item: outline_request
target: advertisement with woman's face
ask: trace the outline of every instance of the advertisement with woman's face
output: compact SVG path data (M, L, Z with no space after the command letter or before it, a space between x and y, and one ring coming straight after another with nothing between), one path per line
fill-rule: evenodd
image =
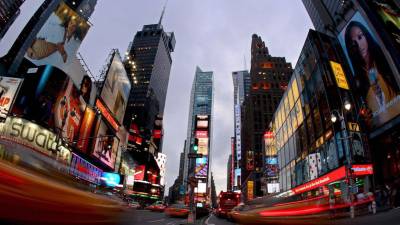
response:
M378 128L400 113L400 90L395 78L396 74L392 71L384 54L382 46L378 42L376 36L372 31L360 13L356 13L339 35L339 39L354 76L356 91L362 99L368 109L368 113L364 116L368 125L371 129ZM349 79L352 79L349 74Z
M53 129L64 138L65 138L71 142L78 138L79 128L80 124L86 104L82 103L78 89L74 85L64 72L55 67L49 66L43 66L39 68L37 73L27 75L14 104L12 111L15 114L44 126L44 127Z
M76 12L71 9L62 1L37 34L30 47L29 47L25 56L36 65L45 65L47 64L55 66L67 72L67 66L73 61L76 56L77 51L89 28L88 22L81 18Z
M130 83L120 57L118 53L115 53L111 64L106 77L101 93L101 98L105 103L108 108L113 114L116 119L121 123L123 119L131 87Z

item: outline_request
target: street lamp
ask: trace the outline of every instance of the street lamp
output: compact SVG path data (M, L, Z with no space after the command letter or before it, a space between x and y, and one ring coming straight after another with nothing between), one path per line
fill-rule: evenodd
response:
M344 131L345 137L339 139L346 140L350 140L349 147L350 149L352 145L351 140L352 136L347 133L345 120L343 108L348 112L350 111L352 107L351 103L347 100L345 100L342 108L340 111L336 109L333 110L331 116L331 120L334 124L339 118L340 124L340 132ZM346 174L346 178L349 182L349 184L347 190L348 196L350 203L350 217L354 219L354 207L352 203L352 199L351 190L353 187L353 182L354 184L351 174L352 165L351 158L351 149L349 153L346 152L346 167L347 165Z

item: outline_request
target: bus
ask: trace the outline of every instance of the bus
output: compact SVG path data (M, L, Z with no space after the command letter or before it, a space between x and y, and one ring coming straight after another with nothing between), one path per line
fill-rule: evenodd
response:
M225 192L221 191L218 197L218 207L216 210L216 215L219 217L226 217L228 212L229 212L240 203L240 195L239 193L231 192L232 191Z

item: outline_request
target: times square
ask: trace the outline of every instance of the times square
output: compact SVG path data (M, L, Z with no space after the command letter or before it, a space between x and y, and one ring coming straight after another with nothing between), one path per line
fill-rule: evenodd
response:
M82 0L0 0L0 224L165 224L169 225L192 224L212 225L255 224L363 224L400 224L400 0L266 0L232 2L228 0L112 1Z

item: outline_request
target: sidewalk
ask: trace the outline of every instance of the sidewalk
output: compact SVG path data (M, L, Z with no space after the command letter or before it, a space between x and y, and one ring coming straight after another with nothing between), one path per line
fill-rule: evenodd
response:
M380 212L374 215L372 214L356 217L354 219L346 218L338 219L334 220L329 224L340 225L400 225L400 208L396 208L398 209L393 209L388 211Z

